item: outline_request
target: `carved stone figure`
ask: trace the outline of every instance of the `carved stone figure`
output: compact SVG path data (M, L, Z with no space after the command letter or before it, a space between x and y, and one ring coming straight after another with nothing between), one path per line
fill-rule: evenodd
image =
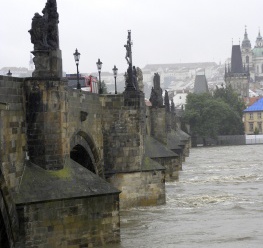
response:
M59 35L58 31L59 15L57 11L57 4L56 0L47 0L47 2L44 9L42 10L43 16L38 13L35 14L32 20L32 24L31 28L29 32L31 36L31 41L34 45L34 51L31 52L35 56L33 60L35 65L35 70L33 73L33 77L51 77L62 78L62 63L61 52L59 49Z
M137 77L138 87L141 92L144 92L143 76L143 75L142 71L138 66L136 70L137 72Z
M36 55L33 59L33 61L35 65L35 67L42 71L46 71L50 69L49 62L49 57L48 55L44 53L39 53L41 54L36 54Z
M44 9L42 10L43 16L44 19L47 24L47 40L48 46L50 50L55 50L59 48L59 38L58 31L59 15L57 11L57 5L56 0L48 0Z
M175 113L175 105L172 97L171 104L171 112L174 113Z
M132 66L132 53L131 46L132 48L131 36L131 32L129 29L128 33L127 42L124 46L126 49L126 54L125 58L128 64L127 75L125 79L126 79L126 86L125 91L138 91L137 73L135 66Z
M127 44L123 46L126 48L126 54L125 58L128 64L128 65L132 65L132 52L131 48L132 44L131 39L131 34L130 30L128 31Z
M153 86L150 100L152 104L152 106L157 107L162 107L163 105L162 88L160 86L160 77L158 73L155 73L153 79ZM154 103L151 101L151 97L153 99Z
M153 87L152 88L150 98L151 99L149 99L152 105L152 107L156 107L155 108L159 107L158 98L157 92L155 91Z
M132 73L133 77L133 81L132 79L133 83L133 84L136 90L138 90L138 86L137 75L137 71L134 65L133 67Z
M164 100L166 112L170 112L170 104L169 99L168 92L169 91L165 90L165 95Z
M153 84L154 82L154 89L156 90L160 89L160 75L158 73L154 73Z
M48 49L47 38L47 24L44 19L39 13L35 13L35 14L32 20L32 27L29 31L29 32L31 35L31 43L35 44L34 45L34 50L46 50Z
M43 16L36 12L32 20L32 26L29 32L31 35L31 41L34 45L34 51L39 50L55 50L59 48L58 24L58 18L59 16L57 12L57 5L56 0L48 0L45 7L42 12Z

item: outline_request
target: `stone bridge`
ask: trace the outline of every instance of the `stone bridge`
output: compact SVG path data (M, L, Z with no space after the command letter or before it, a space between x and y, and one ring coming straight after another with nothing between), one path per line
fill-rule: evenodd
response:
M176 178L189 151L189 137L177 127L179 122L175 113L167 112L164 106L158 107L146 107L143 93L139 92L113 95L100 95L67 88L67 80L31 78L24 79L0 76L0 136L1 140L0 181L0 199L1 247L31 247L47 239L50 247L70 247L77 243L81 245L88 244L92 238L79 238L79 231L87 232L99 218L101 224L95 224L102 234L95 238L94 244L104 242L114 242L119 239L119 206L123 208L161 204L165 203L165 180ZM70 228L73 224L78 232L73 231L66 242L62 234L64 229ZM105 227L105 219L115 228ZM79 213L83 211L87 213L80 218ZM86 228L85 221L89 221L90 226Z
M67 80L62 78L62 60L58 34L58 17L56 0L48 0L43 11L43 16L36 13L32 20L32 27L29 31L34 48L33 52L35 67L32 78L19 78L0 76L0 247L9 248L39 248L94 247L120 241L120 219L119 210L132 207L157 205L165 203L165 180L172 180L178 177L178 172L182 167L182 163L189 152L189 136L180 129L180 121L171 105L166 91L164 105L159 74L155 75L151 98L151 106L146 107L144 95L140 89L143 83L131 61L131 34L128 30L128 35L126 59L129 64L126 79L126 89L122 94L110 95L85 92L80 89L69 89Z

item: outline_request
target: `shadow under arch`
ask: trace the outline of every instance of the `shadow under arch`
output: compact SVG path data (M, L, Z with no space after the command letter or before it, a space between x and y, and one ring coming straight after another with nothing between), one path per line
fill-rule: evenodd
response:
M91 135L86 132L82 131L77 131L72 137L70 141L70 158L72 159L84 167L103 178L104 178L104 171L101 159L98 150L94 141Z

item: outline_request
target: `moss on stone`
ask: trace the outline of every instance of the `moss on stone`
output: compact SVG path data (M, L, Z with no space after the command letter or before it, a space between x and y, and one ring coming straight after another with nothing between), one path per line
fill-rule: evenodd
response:
M71 178L72 176L72 174L70 168L67 166L66 165L63 169L54 171L48 171L48 173L52 176L62 179Z

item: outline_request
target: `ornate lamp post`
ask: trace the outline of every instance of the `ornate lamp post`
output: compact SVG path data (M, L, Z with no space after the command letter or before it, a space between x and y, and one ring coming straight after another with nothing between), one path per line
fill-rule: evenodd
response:
M118 69L115 64L113 70L112 68L115 80L115 94L117 94L116 80L117 75L118 71Z
M73 53L76 64L77 68L77 89L81 89L81 86L79 82L79 72L78 68L80 56L80 54L76 48L76 50L74 54Z
M101 79L101 72L102 64L103 64L100 60L99 58L98 61L96 63L99 75L99 94L102 94Z

